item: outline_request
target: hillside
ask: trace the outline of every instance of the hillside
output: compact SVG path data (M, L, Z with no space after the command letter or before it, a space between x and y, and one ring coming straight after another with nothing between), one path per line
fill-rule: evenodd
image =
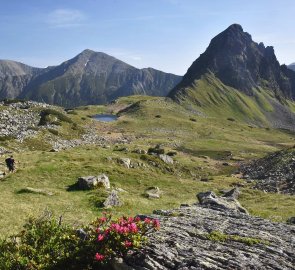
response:
M103 104L113 100L119 97L137 94L156 96L166 96L171 89L180 81L181 77L176 75L166 73L150 68L138 69L127 64L109 55L89 50L85 50L72 59L66 61L59 65L42 69L33 68L13 61L4 61L0 62L0 98L20 98L60 105L67 107L73 107L81 105L94 104Z
M234 24L218 35L213 38L205 52L193 63L184 76L182 81L169 93L170 97L188 107L192 106L199 111L212 116L222 116L245 121L249 123L265 126L271 126L279 128L285 128L294 130L295 117L293 112L294 108L291 101L293 100L295 92L295 72L289 69L285 65L281 66L277 60L272 47L265 47L262 43L258 44L254 42L249 34L243 31L242 26Z
M23 90L29 83L31 80L41 73L42 69L30 67L30 66L18 62L7 60L0 60L0 99L10 98L14 98L19 96Z

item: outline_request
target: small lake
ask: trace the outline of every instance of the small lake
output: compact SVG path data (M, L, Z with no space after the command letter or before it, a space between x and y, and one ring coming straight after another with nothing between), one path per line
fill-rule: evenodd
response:
M112 122L117 120L119 118L115 115L107 114L96 114L98 115L94 115L93 118L98 121L105 122Z

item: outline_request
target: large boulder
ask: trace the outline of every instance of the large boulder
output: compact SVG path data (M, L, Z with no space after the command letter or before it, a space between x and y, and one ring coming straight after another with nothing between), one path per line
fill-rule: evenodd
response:
M102 174L98 176L87 176L79 177L78 179L78 183L79 189L86 190L93 189L97 187L103 187L107 189L111 188L110 187L110 183L109 178L104 174Z
M198 194L196 194L200 204L204 207L210 208L212 209L224 211L228 210L232 210L234 211L243 213L248 214L247 210L241 206L239 202L235 199L238 195L238 191L236 188L226 193L224 196L220 197L216 196L214 192L210 191L206 192L202 192Z

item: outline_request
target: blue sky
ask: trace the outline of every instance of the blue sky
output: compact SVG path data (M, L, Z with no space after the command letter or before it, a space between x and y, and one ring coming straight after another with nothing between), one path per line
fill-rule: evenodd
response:
M289 64L295 61L295 0L289 0L192 0L24 0L0 0L0 59L9 59L23 62L33 66L43 67L59 64L65 60L72 58L86 48L107 53L116 57L136 67L153 67L164 71L182 75L196 58L204 51L213 37L233 23L238 23L242 25L244 30L250 33L255 41L274 46L279 62Z

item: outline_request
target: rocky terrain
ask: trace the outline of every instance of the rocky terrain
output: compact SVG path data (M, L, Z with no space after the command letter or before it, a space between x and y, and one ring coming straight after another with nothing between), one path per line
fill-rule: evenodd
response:
M165 73L161 71L150 68L138 69L104 53L85 50L75 57L57 66L54 66L43 69L33 68L17 62L9 61L0 61L0 98L22 98L59 105L66 107L71 107L90 104L104 104L122 96L136 95L166 96L171 89L181 80L181 76Z
M295 261L294 249L295 239L295 227L282 223L274 223L264 219L250 216L239 204L237 198L239 191L235 189L230 191L221 197L217 197L212 191L198 194L199 203L191 206L183 205L178 209L170 210L159 210L151 217L160 219L161 227L160 231L151 235L148 246L143 250L139 251L127 258L124 262L120 261L114 262L115 269L180 269L184 270L193 269L284 269L294 269Z
M30 101L24 102L17 102L9 104L5 104L4 102L0 102L0 106L3 108L0 112L0 137L5 138L14 138L21 142L27 137L33 136L37 134L37 127L39 123L40 119L40 112L36 108L40 109L41 108L47 108L51 106L47 104L34 102Z
M290 148L290 149L279 151L271 154L263 158L254 161L249 164L241 166L241 170L244 178L250 181L255 180L255 188L263 190L269 192L275 192L287 194L295 194L295 148Z

